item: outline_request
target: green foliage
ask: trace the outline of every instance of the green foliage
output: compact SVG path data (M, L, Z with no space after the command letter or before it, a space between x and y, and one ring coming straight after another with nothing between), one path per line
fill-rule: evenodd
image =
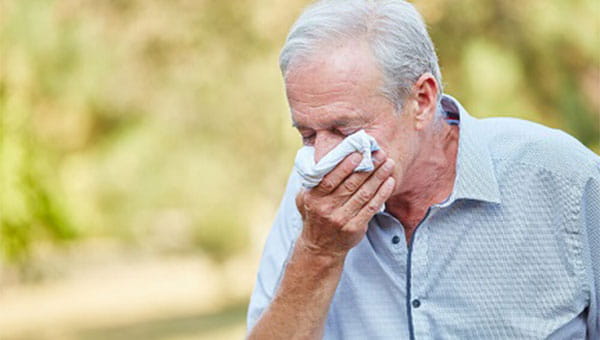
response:
M253 233L252 222L276 206L299 141L291 127L276 58L288 28L306 1L177 1L9 0L1 13L2 66L0 72L1 145L0 246L3 261L27 265L37 245L104 236L158 251L204 251L219 262L246 248ZM512 114L568 131L594 150L599 151L598 57L598 8L593 1L535 1L515 3L490 0L448 1L415 1L428 22L440 56L447 91L462 100L475 116Z
M567 131L577 137L580 141L598 152L600 148L600 64L600 42L598 37L600 8L594 0L567 1L555 0L514 3L505 1L485 0L450 1L437 0L415 3L426 7L425 16L430 25L430 31L439 53L447 90L457 96L473 114L483 116L512 115L532 120Z

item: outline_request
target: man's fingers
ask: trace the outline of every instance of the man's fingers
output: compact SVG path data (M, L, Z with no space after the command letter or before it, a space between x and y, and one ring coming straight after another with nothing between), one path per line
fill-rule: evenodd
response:
M305 203L305 198L306 190L304 189L302 189L296 196L295 200L296 206L298 210L302 216L303 218L305 215L306 206Z
M356 172L347 177L338 187L335 191L335 194L344 197L348 197L358 190L361 186L373 173L372 171L368 172ZM373 154L373 162L376 169L385 162L386 158L385 152L381 151L377 151L377 152Z
M346 214L353 216L357 214L362 208L364 206L370 202L380 186L392 173L395 165L393 159L388 159L384 164L377 169L365 183L361 186L359 190L354 193L351 198L347 200L342 207Z
M360 227L365 227L374 214L378 212L381 207L388 199L391 195L393 191L395 185L395 181L393 177L389 177L378 189L374 197L366 204L362 208L355 217L351 220L350 224Z
M355 152L346 157L343 161L334 168L331 172L324 176L320 183L312 189L317 193L323 195L329 194L335 190L340 184L345 179L350 175L362 160L362 154Z

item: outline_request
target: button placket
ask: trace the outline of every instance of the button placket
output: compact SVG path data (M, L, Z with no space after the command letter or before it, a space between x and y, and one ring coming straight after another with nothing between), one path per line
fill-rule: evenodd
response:
M414 233L416 237L413 244L412 265L412 293L414 297L420 296L422 300L425 295L424 289L427 285L426 278L427 280L427 272L429 263L428 259L429 245L429 230L428 225L421 225L418 233Z
M431 211L426 222L419 226L419 230L414 235L412 254L411 283L411 297L410 304L412 311L412 318L415 335L422 334L428 330L429 326L426 320L423 316L426 293L424 289L427 285L428 258L429 242L429 223L431 216ZM417 339L422 336L416 336Z

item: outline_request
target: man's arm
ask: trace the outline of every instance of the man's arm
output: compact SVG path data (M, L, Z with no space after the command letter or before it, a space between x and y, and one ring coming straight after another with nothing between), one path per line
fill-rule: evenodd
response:
M278 290L273 300L249 335L249 339L313 339L322 337L323 326L326 318L327 312L341 275L344 257L335 258L314 254L299 239L296 243L292 256L288 262L286 269Z
M312 339L322 337L328 310L342 273L345 258L349 250L361 241L366 233L368 222L392 193L395 182L390 176L393 172L394 164L392 160L386 160L385 154L380 151L375 154L376 171L369 173L352 173L362 158L358 153L349 156L329 174L315 188L301 192L295 200L303 222L303 229L295 245L279 287L271 303L249 334L248 339Z

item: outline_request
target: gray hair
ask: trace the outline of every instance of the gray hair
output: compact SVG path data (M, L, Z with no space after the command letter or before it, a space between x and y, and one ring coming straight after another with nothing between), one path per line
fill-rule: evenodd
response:
M321 0L306 8L292 27L280 54L280 68L284 77L291 64L299 59L306 58L316 53L323 47L334 42L363 39L371 46L372 52L384 76L383 94L394 103L398 112L402 107L403 100L410 92L411 87L424 73L429 72L434 76L439 87L438 100L438 108L442 90L441 75L435 50L422 18L413 5L403 0Z

